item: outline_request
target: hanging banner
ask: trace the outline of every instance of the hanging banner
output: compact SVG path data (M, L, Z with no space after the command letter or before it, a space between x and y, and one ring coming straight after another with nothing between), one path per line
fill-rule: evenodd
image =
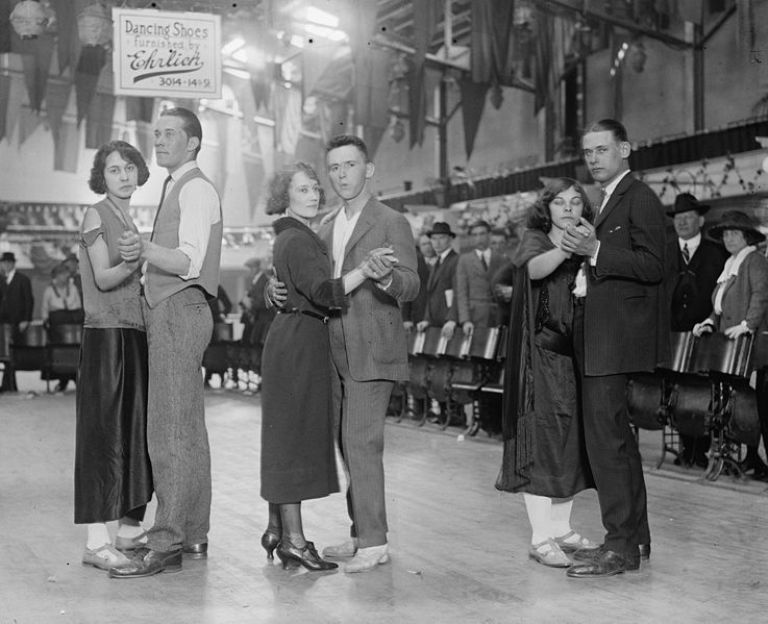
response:
M186 13L120 8L113 8L114 46L113 60L115 81L114 92L119 95L177 98L200 98L221 99L222 80L221 75L221 16L201 13Z

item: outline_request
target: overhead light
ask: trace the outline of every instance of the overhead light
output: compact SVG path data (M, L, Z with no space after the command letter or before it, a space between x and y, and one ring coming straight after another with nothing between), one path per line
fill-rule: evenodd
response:
M222 54L225 56L230 56L240 49L245 46L245 40L241 37L237 36L231 40L226 44L222 48Z
M304 29L309 33L320 37L339 42L346 39L346 33L335 29L308 23L304 25Z
M332 28L337 28L339 24L339 18L334 15L314 6L308 6L303 12L303 17L306 21Z

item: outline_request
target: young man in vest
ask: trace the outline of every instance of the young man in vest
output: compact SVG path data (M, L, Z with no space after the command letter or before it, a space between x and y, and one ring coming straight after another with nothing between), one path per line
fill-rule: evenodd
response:
M146 548L140 548L129 566L110 570L111 578L132 578L182 570L182 552L196 558L206 557L211 496L210 453L204 417L204 399L201 369L203 354L211 338L213 321L207 299L217 295L222 235L222 216L219 196L213 185L197 167L196 158L201 146L202 128L196 115L183 107L163 111L154 128L157 163L169 170L150 241L142 241L137 235L124 235L120 252L126 260L140 257L144 262L143 293L149 357L149 380L147 434L155 490L158 502L154 526L147 533Z

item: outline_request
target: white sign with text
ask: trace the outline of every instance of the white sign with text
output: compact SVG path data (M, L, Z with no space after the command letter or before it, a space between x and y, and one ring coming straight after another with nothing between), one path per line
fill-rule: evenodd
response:
M114 46L113 60L115 80L115 94L128 96L199 98L217 99L221 97L221 16L202 13L186 13L120 8L113 8Z

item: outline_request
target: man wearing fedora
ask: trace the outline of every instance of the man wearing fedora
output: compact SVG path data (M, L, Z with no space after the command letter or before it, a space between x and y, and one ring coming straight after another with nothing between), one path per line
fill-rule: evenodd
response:
M14 340L27 329L32 317L34 302L30 279L25 275L16 270L16 259L13 252L4 252L0 258L0 324L8 324L13 326L13 332ZM15 375L12 363L8 362L5 366L0 392L18 390Z
M455 274L459 255L452 249L452 242L456 235L451 229L449 224L445 222L435 222L431 230L427 232L436 254L437 259L431 268L426 290L427 294L427 301L424 319L417 324L417 328L420 332L430 326L442 327L449 319L449 311L453 303Z
M687 332L692 330L695 324L707 318L712 311L712 301L711 297L727 256L723 247L702 237L704 215L709 209L709 205L701 204L691 193L681 193L676 197L673 207L666 212L673 220L677 239L670 241L668 250L669 270L667 282L670 304L671 330L675 332ZM709 444L708 438L698 438L680 433L680 454L675 460L675 465L706 467L708 461L706 455Z

